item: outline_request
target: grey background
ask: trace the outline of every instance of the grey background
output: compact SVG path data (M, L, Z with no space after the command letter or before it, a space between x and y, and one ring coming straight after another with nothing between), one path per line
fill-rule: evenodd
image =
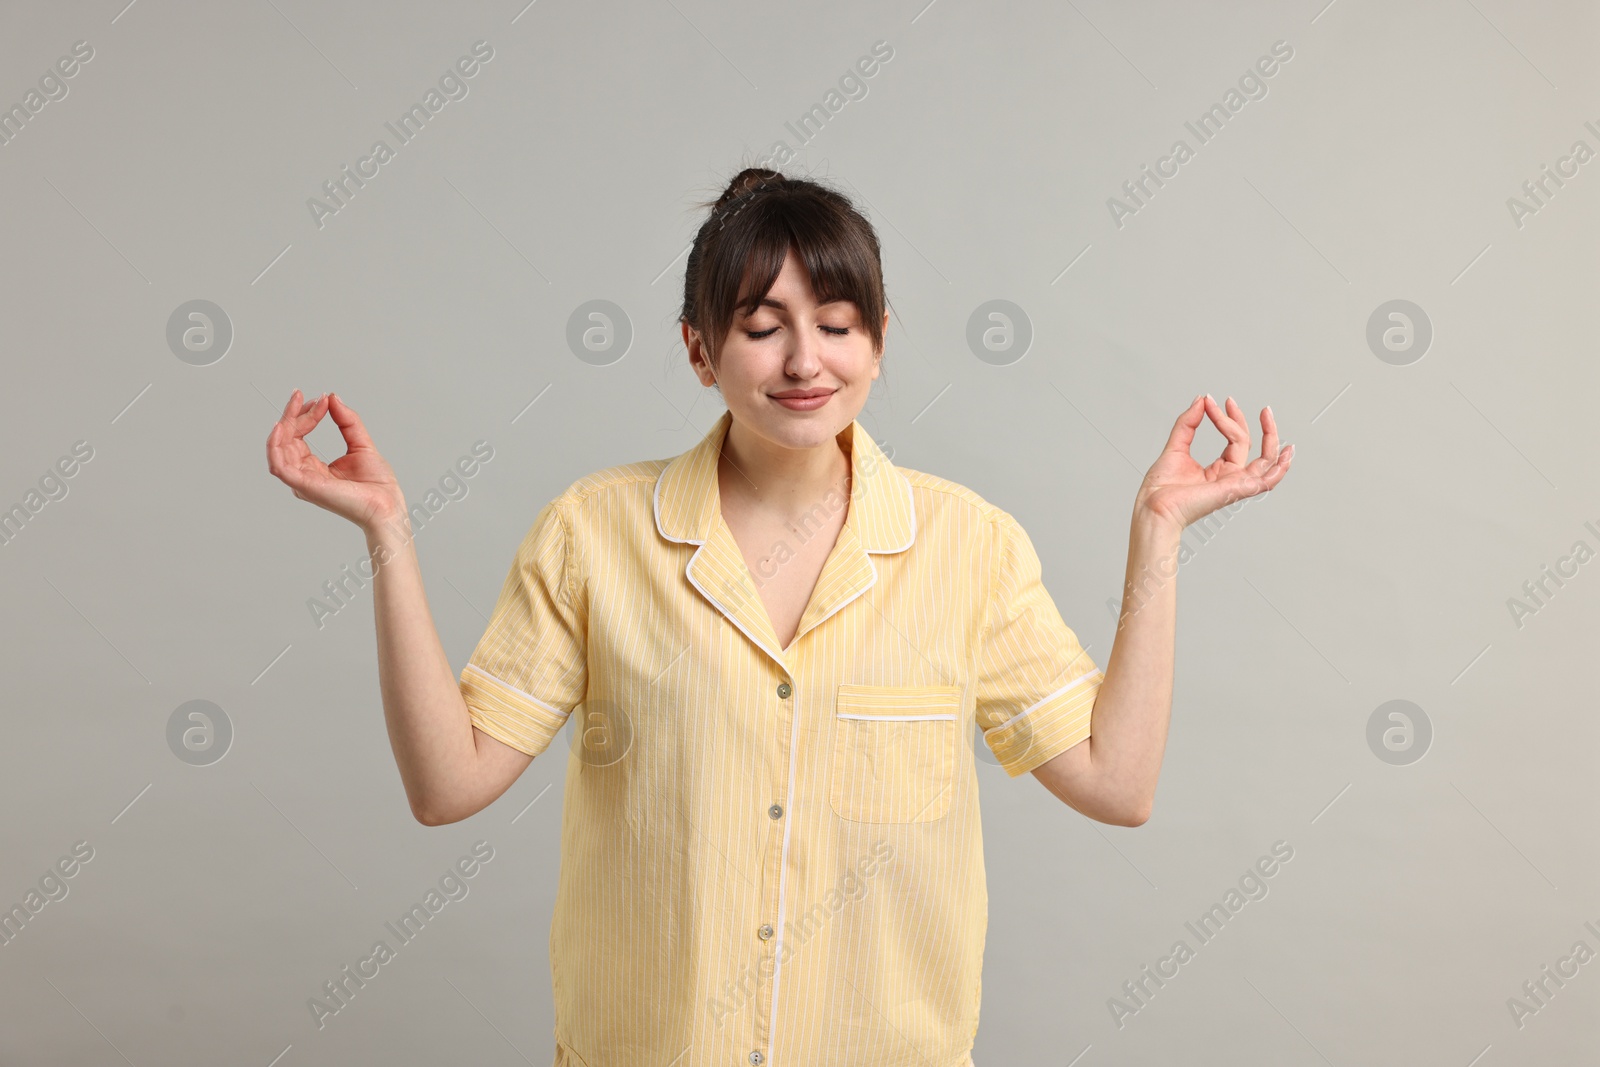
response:
M80 839L95 855L0 954L0 1064L548 1063L552 1052L548 949L565 757L537 759L503 799L465 823L430 829L411 820L382 721L369 594L316 627L306 602L365 553L358 529L296 499L265 470L264 439L292 389L337 390L360 411L414 504L481 438L496 454L417 535L431 608L454 670L477 643L514 550L539 505L584 472L690 448L721 410L689 372L673 321L698 208L739 166L755 162L880 39L895 53L785 169L834 181L879 227L894 314L884 370L861 421L901 464L960 481L1018 516L1038 546L1056 603L1102 665L1110 650L1133 492L1180 410L1200 391L1238 397L1252 419L1270 402L1297 462L1281 488L1237 513L1182 566L1173 722L1153 818L1134 830L1086 821L1031 780L980 766L991 905L977 1063L1372 1065L1578 1063L1600 1050L1600 963L1590 962L1519 1028L1506 1002L1580 940L1600 949L1600 873L1594 842L1599 563L1589 562L1519 628L1506 603L1600 523L1593 443L1597 160L1517 227L1505 202L1600 122L1594 4L1499 1L1184 4L744 3L181 3L6 4L0 34L0 103L9 108L80 38L96 55L0 154L5 419L0 434L0 505L10 509L81 439L95 455L0 553L7 711L0 757L0 900L8 908ZM305 1004L481 838L496 852L456 901L320 1031ZM305 205L480 38L495 58L322 229ZM1295 56L1121 229L1105 204L1280 39ZM1121 1029L1107 1005L1281 839L1295 856ZM594 298L622 306L635 336L623 358L597 367L566 347L568 315ZM967 317L991 298L1024 308L1034 340L1022 359L997 367L966 347ZM194 298L219 304L235 332L223 359L193 367L167 346L168 316ZM1366 345L1368 316L1393 298L1416 302L1435 332L1423 359L1391 366ZM224 709L234 734L223 760L193 767L167 746L173 709L200 698ZM1368 747L1368 719L1390 699L1414 701L1434 732L1424 758L1396 767ZM343 451L328 420L310 438L326 459ZM1206 425L1194 452L1209 463L1222 439Z

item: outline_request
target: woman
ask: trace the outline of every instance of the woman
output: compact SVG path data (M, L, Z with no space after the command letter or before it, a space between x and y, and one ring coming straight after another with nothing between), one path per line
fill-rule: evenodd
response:
M1103 673L1085 653L1046 593L1033 543L1010 515L959 484L891 464L856 420L878 375L888 317L876 233L843 196L816 183L749 168L734 178L699 231L687 261L681 328L692 369L728 406L702 442L677 457L612 467L578 480L539 511L504 582L489 626L459 677L453 674L430 619L400 488L353 410L332 394L305 404L296 390L268 441L269 469L302 497L360 524L373 554L380 679L389 735L414 816L429 826L464 820L503 793L581 705L565 781L560 879L551 934L557 1064L968 1065L976 1029L987 906L973 755L974 726L1012 777L1029 770L1057 797L1094 820L1134 827L1149 817L1164 745L1172 686L1176 563L1181 529L1220 506L1272 489L1289 468L1269 409L1262 410L1263 453L1253 462L1243 410L1202 395L1181 415L1136 495L1119 632ZM341 430L349 453L325 467L302 441L327 411ZM1188 450L1204 416L1229 439L1221 459L1201 469Z

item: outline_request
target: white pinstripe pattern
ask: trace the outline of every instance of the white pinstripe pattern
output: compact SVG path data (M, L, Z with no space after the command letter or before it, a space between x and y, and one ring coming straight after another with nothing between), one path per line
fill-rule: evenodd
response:
M715 466L731 417L725 413L697 446L674 458L611 467L581 479L539 510L504 582L491 621L459 679L475 727L529 755L541 755L576 709L575 732L608 756L567 761L559 884L550 937L558 1064L737 1067L759 1051L764 1067L963 1067L976 1034L987 907L972 740L976 722L1009 775L1021 775L1088 737L1101 674L1054 608L1032 542L1010 515L959 484L892 465L856 421L839 435L854 469L847 519L817 581L791 646L781 649L751 572L721 514Z

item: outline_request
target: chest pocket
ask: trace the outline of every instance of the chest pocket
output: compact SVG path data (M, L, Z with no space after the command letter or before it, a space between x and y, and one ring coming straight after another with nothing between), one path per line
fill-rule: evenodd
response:
M845 683L838 687L830 802L836 814L847 820L864 822L905 823L938 820L947 814L951 806L963 689L959 686L882 686Z

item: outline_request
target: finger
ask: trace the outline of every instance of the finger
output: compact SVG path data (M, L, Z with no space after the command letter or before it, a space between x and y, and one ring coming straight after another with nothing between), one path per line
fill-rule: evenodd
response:
M291 428L295 436L303 438L308 434L318 425L327 409L327 398L325 393L311 400L306 401L302 408L290 421Z
M1271 468L1262 476L1262 480L1267 490L1273 489L1289 470L1293 460L1294 446L1290 444L1281 450Z
M269 471L282 480L289 481L284 475L297 470L298 462L296 452L307 450L300 433L296 428L295 417L286 411L284 417L275 423L267 439L267 451ZM297 403L291 399L291 405L298 407Z
M1203 396L1205 414L1225 439L1225 447L1231 444L1237 430L1229 413L1209 393Z
M267 439L267 450L270 470L277 474L277 465L281 460L281 441L285 428L289 426L295 414L301 408L301 393L299 389L294 389L278 419L274 424Z
M310 453L303 439L320 419L322 398L308 402L302 402L302 392L297 388L292 394L282 416L269 435L267 444L270 470L282 479L283 472L295 471L302 457L298 453Z
M1293 457L1293 445L1280 451L1275 461L1264 468L1260 467L1261 460L1254 461L1242 472L1234 473L1212 484L1222 500L1216 507L1227 506L1272 490L1287 473Z
M329 393L329 412L344 437L348 449L362 448L375 449L373 442L357 413L334 394Z
M1178 451L1188 454L1198 427L1205 417L1203 402L1206 398L1202 395L1196 397L1191 404L1176 420L1163 451Z
M1270 405L1263 408L1261 414L1261 423L1263 430L1263 437L1261 458L1271 461L1277 461L1279 446L1279 437L1274 417Z
M288 482L287 473L293 469L286 442L287 414L284 419L274 424L266 443L267 460L269 472L281 480Z
M1227 407L1217 404L1214 398L1207 396L1207 413L1227 441L1220 458L1225 463L1241 466L1248 462L1250 437L1248 429L1243 420L1243 412L1229 396L1226 400ZM1237 420L1228 408L1238 412Z
M305 488L331 475L327 465L310 447L304 439L303 432L298 432L289 422L276 425L268 443L268 459L269 471L299 494Z

